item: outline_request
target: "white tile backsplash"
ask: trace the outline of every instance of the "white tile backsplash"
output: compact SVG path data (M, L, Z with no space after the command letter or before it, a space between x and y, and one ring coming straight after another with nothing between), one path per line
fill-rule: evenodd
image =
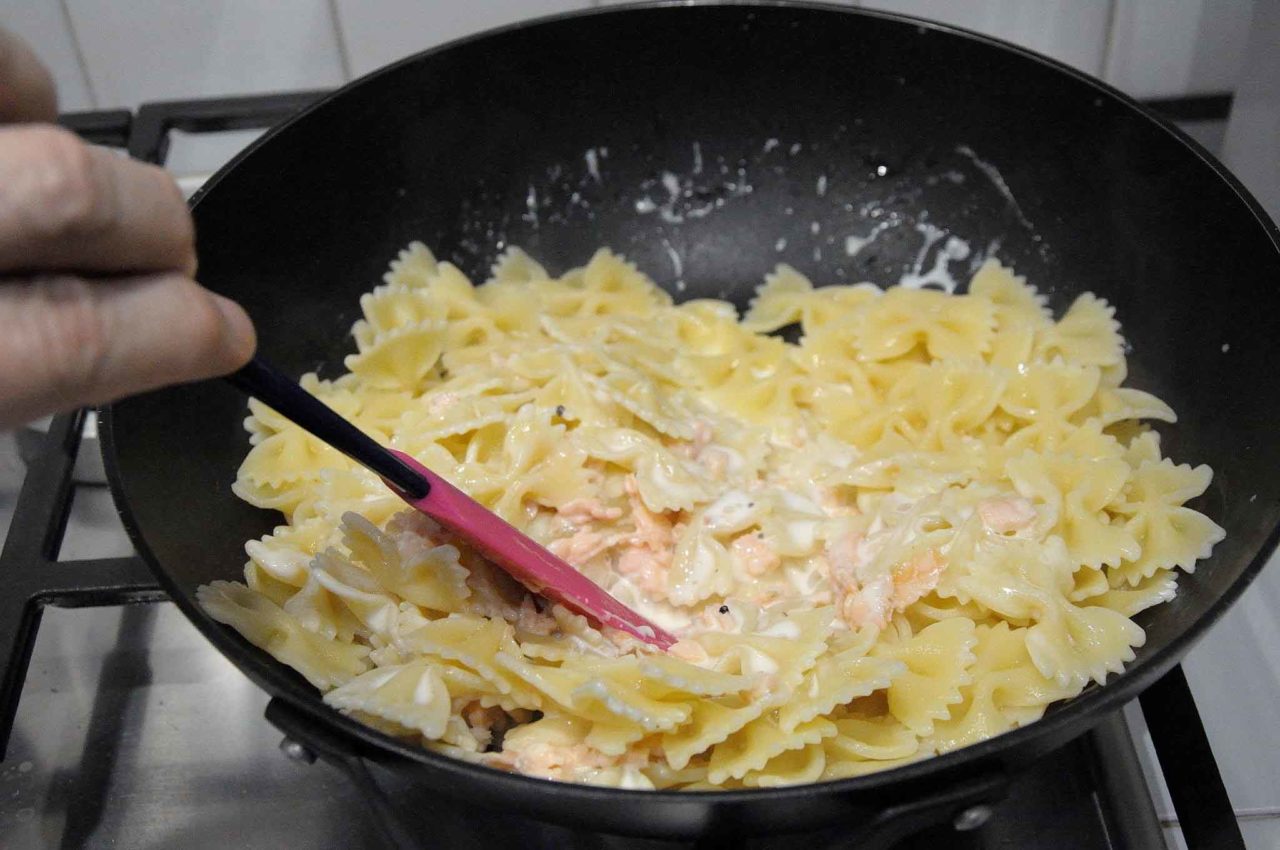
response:
M100 106L134 106L143 101L225 95L336 86L345 80L332 13L327 0L136 0L65 0Z
M862 6L922 17L959 26L1009 41L1047 55L1094 75L1101 73L1112 0L866 0Z
M1280 4L1273 0L1258 5L1250 30L1250 42L1222 149L1222 160L1245 184L1274 219L1280 222L1280 52L1276 47L1280 42Z
M1239 820L1241 832L1245 841L1246 850L1280 850L1280 818L1246 819ZM1195 848L1189 848L1178 825L1164 827L1165 837L1169 850L1195 850Z
M592 6L587 0L418 0L334 0L343 40L353 74L359 76L400 58L456 38L525 19Z
M1280 624L1273 613L1280 604L1280 554L1276 555L1232 608L1187 655L1183 667L1220 772L1236 813L1248 819L1280 814L1280 759L1271 743L1280 739L1280 716L1274 709L1280 702ZM1144 723L1135 703L1125 708L1159 816L1168 822L1177 818Z
M75 111L94 108L94 101L88 79L77 54L74 38L63 7L58 0L0 0L0 25L17 34L30 44L53 74L58 88L60 110Z
M1272 742L1280 740L1280 716L1275 707L1280 704L1280 623L1275 612L1280 609L1280 557L1274 557L1262 573L1229 612L1188 655L1183 666L1232 803L1238 813L1280 812L1280 758Z
M1242 833L1244 837L1247 850L1280 850L1280 818L1265 818L1261 819L1243 819L1240 823Z
M1170 97L1199 93L1232 91L1239 79L1254 6L1253 0L1115 0L1111 42L1107 57L1104 76L1108 82L1137 97Z
M616 2L611 0L236 0L0 0L0 23L26 37L49 64L59 82L64 110L133 106L146 100L199 97L333 86L412 53L472 33L534 17ZM921 16L983 32L1052 56L1142 98L1233 90L1240 76L1255 0L837 0L844 3Z

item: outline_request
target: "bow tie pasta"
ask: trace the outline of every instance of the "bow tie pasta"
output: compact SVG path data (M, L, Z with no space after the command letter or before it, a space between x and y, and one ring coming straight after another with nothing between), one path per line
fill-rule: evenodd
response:
M306 677L332 706L390 734L467 761L552 779L650 790L767 787L866 774L960 747L1037 720L1049 705L1119 672L1145 638L1132 616L1175 595L1177 570L1192 571L1224 531L1185 503L1206 490L1212 471L1162 459L1158 437L1141 420L1175 421L1173 411L1153 395L1125 386L1125 348L1111 307L1086 293L1056 322L1033 287L989 260L962 294L870 285L817 287L785 265L769 276L741 321L731 304L704 299L677 304L634 267L606 250L558 278L516 249L507 252L481 287L416 243L400 254L380 287L363 296L347 373L332 382L304 375L303 386L380 441L412 454L681 640L665 655L531 594L425 516L406 510L379 480L254 400L247 423L251 447L233 488L247 503L283 512L287 522L246 547L245 583L215 582L198 593L205 610ZM772 332L799 324L800 343L786 343Z

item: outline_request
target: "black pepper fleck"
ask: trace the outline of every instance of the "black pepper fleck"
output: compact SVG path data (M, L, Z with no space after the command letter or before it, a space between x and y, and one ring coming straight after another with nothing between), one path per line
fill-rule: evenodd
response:
M721 605L719 608L719 613L724 614L729 614L730 610L728 605Z
M557 417L563 418L565 413L565 409L564 405L558 405L555 409L555 413Z
M754 508L754 502L749 502L747 506L749 510Z

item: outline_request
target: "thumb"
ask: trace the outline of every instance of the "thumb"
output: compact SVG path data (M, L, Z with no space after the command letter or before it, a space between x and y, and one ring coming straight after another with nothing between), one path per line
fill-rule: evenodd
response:
M158 387L225 374L245 364L253 354L257 341L251 321L239 306L177 273L166 273L90 281L70 275L0 283L0 312L6 331L0 335L0 427L10 427L45 414L103 402Z

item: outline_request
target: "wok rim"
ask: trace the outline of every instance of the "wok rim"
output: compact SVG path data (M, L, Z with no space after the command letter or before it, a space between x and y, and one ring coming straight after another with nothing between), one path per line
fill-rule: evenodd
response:
M357 721L324 703L318 693L306 701L297 701L282 680L289 668L275 659L262 663L246 652L244 638L203 612L192 593L179 586L152 552L124 494L126 477L118 461L114 402L101 408L99 417L107 478L120 518L134 546L171 599L201 633L259 687L365 748L357 754L391 756L440 772L440 777L427 777L428 784L451 777L488 784L494 791L553 795L566 805L651 802L656 805L700 802L722 804L778 803L816 796L849 796L954 774L969 764L999 765L1003 752L1053 741L1046 749L1055 750L1134 698L1167 673L1249 587L1280 544L1280 523L1273 529L1237 578L1211 603L1204 614L1151 656L1130 666L1101 686L1090 685L1075 698L1050 704L1056 708L1037 721L950 752L862 776L772 788L709 791L633 790L558 781L511 773L401 742ZM402 67L467 44L532 27L598 16L624 16L634 11L673 10L684 7L789 8L886 20L970 40L991 49L1007 51L1070 77L1170 135L1223 181L1258 223L1276 251L1280 254L1280 229L1249 190L1211 153L1172 123L1114 87L1059 60L994 37L957 26L899 13L801 0L646 0L614 6L586 8L528 19L448 41L376 69L320 97L264 133L215 172L189 200L192 210L247 157L331 102Z

